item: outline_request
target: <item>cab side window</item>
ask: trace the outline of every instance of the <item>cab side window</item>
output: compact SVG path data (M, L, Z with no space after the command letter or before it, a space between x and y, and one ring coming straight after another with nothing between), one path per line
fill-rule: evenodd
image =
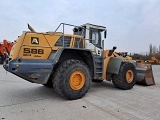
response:
M92 29L91 31L90 29L90 38L89 38L91 43L93 43L96 47L100 48L101 46L101 40L100 31Z

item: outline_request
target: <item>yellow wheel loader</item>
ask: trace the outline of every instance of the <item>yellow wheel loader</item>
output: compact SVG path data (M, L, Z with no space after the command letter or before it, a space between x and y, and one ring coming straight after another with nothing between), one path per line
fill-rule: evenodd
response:
M37 32L28 24L29 31L23 32L23 34L17 38L16 42L12 48L10 55L6 60L4 64L4 69L30 82L35 83L42 84L49 87L52 86L58 94L66 98L71 100L78 99L84 96L88 91L92 82L101 82L104 80L112 81L114 85L118 88L125 90L129 90L135 85L136 81L141 82L146 81L146 72L149 69L144 66L140 66L136 67L137 65L136 61L129 60L119 55L114 52L116 47L110 50L104 50L104 40L107 34L106 27L97 25L89 24L89 23L79 26L70 25L70 24L61 23L54 32L47 32L43 33ZM153 75L151 70L149 84L146 82L146 85L151 85L154 84L154 80ZM71 27L73 33L69 34L65 33L66 27ZM58 30L62 30L59 32ZM140 77L137 76L140 75ZM139 80L136 79L139 78Z
M160 64L160 60L153 56L148 60L145 60L145 63L156 65L159 65Z

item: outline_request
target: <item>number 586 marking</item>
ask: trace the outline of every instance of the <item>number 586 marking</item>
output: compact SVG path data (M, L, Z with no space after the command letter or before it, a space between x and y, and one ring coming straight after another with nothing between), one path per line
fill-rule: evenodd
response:
M44 50L42 49L36 49L24 48L24 53L39 54L44 54Z

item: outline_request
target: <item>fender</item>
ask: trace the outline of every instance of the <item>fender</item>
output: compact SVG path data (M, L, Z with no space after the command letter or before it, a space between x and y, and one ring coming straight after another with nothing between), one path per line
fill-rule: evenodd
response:
M92 77L94 77L95 66L94 64L94 60L93 56L94 57L92 53L89 49L73 48L60 48L56 51L52 51L52 52L49 57L49 59L53 59L55 62L55 67L52 69L54 69L60 64L65 61L69 59L77 59L83 61L89 68L91 72Z
M89 53L90 53L91 56L93 57L93 56L90 50L86 49L82 49L72 48L60 48L56 51L52 51L49 57L49 59L53 59L57 62L58 62L61 56L61 55L64 51L65 50L69 50L74 51L72 50L79 51L85 52L85 51Z
M114 74L118 74L119 72L119 71L122 61L125 59L121 57L111 57L108 64L107 71L109 73Z

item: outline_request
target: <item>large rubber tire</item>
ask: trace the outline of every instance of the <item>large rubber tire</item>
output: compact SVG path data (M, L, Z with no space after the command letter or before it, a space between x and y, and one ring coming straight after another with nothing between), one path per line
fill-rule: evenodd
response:
M53 86L56 92L60 95L68 99L73 100L78 99L84 96L88 91L90 87L91 81L91 77L89 69L84 62L78 60L72 59L70 60L68 60L59 65L59 66L56 71L53 78ZM78 81L80 83L76 84L74 84Z
M120 67L119 73L117 75L113 75L112 81L114 85L118 88L125 90L127 90L132 89L135 84L136 80L136 73L137 75L135 67L132 63L122 63ZM128 74L129 76L129 77L127 76Z

